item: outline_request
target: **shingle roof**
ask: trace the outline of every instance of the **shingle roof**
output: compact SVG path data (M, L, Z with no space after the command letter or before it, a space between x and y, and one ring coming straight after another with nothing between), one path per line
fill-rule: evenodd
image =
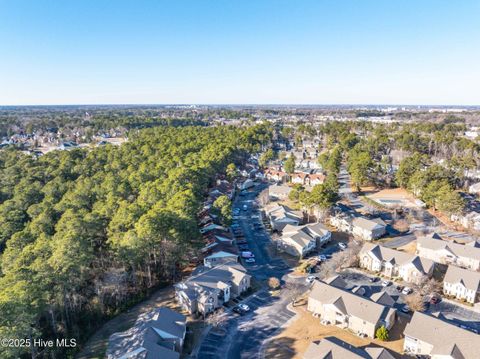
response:
M367 347L363 349L355 347L335 337L327 337L317 342L312 342L307 349L303 357L305 359L395 359L386 349L379 347Z
M376 220L371 220L361 217L357 217L353 219L352 224L353 225L360 228L368 230L372 230L379 227L385 227L386 225L380 218L380 221Z
M445 249L450 251L454 254L459 257L472 258L480 261L480 248L476 247L468 246L440 239L436 239L431 237L422 237L417 240L417 246L423 247L428 249L435 250L435 251Z
M330 338L325 338L317 343L313 342L309 345L303 357L305 359L361 359L367 357L361 355L361 351L359 349L348 344L347 343L338 341L336 342Z
M480 336L472 332L460 328L455 325L446 322L440 319L418 312L414 312L412 319L407 325L404 331L405 335L433 345L432 354L440 355L450 355L455 352L455 358L476 359L479 357L480 349Z
M140 316L137 320L134 327L124 332L114 334L110 337L107 352L107 358L128 358L143 359L158 358L175 359L179 358L179 354L175 350L174 338L184 338L186 330L186 317L166 307L162 307L158 309Z
M466 288L470 290L479 291L480 283L480 272L470 271L472 270L465 269L450 265L448 268L444 278L444 282L455 284L458 283L462 283Z
M400 265L405 265L410 263L414 265L418 270L424 273L429 273L433 266L434 266L434 262L428 259L404 252L381 246L377 244L371 243L365 243L359 253L363 253L367 252L379 259L379 260L389 262L393 264Z
M379 321L386 318L390 310L395 310L356 295L346 290L335 287L322 282L316 281L313 286L309 297L322 303L323 304L332 304L336 303L344 306L346 313L375 324Z

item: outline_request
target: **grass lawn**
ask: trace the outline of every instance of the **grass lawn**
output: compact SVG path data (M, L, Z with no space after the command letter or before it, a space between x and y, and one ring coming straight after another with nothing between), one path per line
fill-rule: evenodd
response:
M402 354L404 338L403 340L402 334L407 321L405 318L400 316L390 333L391 340L387 342L383 342L377 339L361 338L347 331L334 326L327 326L321 325L319 319L314 317L306 311L306 306L294 307L298 314L297 318L275 338L267 343L265 353L265 357L279 359L293 358L300 359L311 342L327 337L332 336L336 337L356 347L375 346L381 346L390 350L398 358L408 358Z

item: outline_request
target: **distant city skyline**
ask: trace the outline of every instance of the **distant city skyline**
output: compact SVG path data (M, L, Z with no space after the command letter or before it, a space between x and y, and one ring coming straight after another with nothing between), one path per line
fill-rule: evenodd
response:
M457 2L445 1L384 1L364 0L322 1L306 0L298 2L283 0L235 1L106 1L0 1L0 41L2 48L0 59L0 105L137 104L182 104L363 105L480 106L480 24L480 2L472 0Z

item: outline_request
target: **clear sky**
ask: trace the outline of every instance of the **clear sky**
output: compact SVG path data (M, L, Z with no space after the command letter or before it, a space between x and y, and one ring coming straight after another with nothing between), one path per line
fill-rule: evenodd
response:
M69 104L126 103L130 104L199 103L262 104L439 104L480 105L480 0L313 0L129 0L30 0L0 0L0 105L35 104Z

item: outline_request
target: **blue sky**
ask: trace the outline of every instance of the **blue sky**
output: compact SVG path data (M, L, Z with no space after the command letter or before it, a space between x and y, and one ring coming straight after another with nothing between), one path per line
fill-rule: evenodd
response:
M253 103L350 104L463 104L480 105L480 1L412 0L190 0L153 1L141 0L56 0L0 0L0 105L34 104L159 103Z

